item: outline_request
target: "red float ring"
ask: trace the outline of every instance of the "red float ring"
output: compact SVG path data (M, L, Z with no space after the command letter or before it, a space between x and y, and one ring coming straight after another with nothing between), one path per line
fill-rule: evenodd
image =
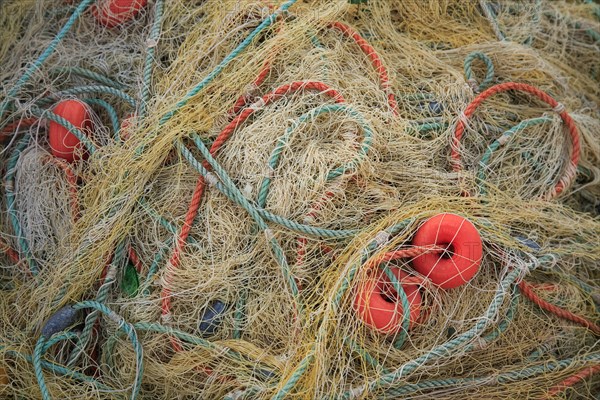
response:
M82 149L82 145L77 137L70 132L67 128L53 121L49 123L48 133L49 143L52 154L56 157L71 162L81 158L85 158L88 154ZM53 113L63 118L85 133L89 133L92 128L91 112L88 106L84 103L78 100L63 100L56 105L52 110Z
M93 14L99 23L109 28L113 28L126 22L134 18L147 4L147 0L100 0L92 9Z
M436 285L444 289L454 288L462 285L471 280L478 270L481 262L482 254L482 242L479 233L470 221L455 214L444 213L435 216L426 221L417 231L412 242L413 246L439 245L446 248L448 252L441 253L429 252L415 257L412 261L412 265L417 271L430 279Z
M354 308L361 320L367 325L384 334L393 334L398 332L402 328L403 310L399 300L390 298L396 294L390 281L383 271L378 270L378 272L369 276L359 287L354 302ZM402 287L406 294L410 307L410 317L409 322L411 327L418 319L420 314L421 300L421 295L419 291L419 285L413 282L411 283L402 283ZM394 274L400 282L409 276L406 272L402 271L396 267L391 267Z

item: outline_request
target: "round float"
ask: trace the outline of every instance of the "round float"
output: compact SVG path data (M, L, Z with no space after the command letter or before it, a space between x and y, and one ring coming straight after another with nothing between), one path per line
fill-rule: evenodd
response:
M382 333L389 334L397 333L402 327L403 313L403 309L398 295L389 279L383 271L378 270L366 279L358 288L354 302L354 307L360 319L367 325ZM410 327L416 322L420 314L421 300L421 295L419 291L419 285L415 283L402 283L402 280L410 275L396 267L392 267L391 269L400 282L403 289L407 297L410 307Z
M443 252L429 252L416 257L411 261L414 269L430 279L432 283L444 289L456 288L471 280L478 271L482 257L482 242L478 231L472 223L466 219L454 214L444 213L435 216L426 221L417 231L412 241L413 246L419 246L436 245L447 249Z

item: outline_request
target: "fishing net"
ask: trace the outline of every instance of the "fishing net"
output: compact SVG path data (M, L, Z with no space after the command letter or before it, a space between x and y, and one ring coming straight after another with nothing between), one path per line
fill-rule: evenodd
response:
M0 398L254 399L545 398L561 395L580 400L599 392L600 279L600 5L587 1L237 1L133 1L125 18L106 1L5 1L0 3L0 133L3 180L0 246ZM51 141L59 126L79 139L72 161L59 157ZM65 100L79 100L90 130L61 115L57 104ZM125 19L111 28L99 17L106 9ZM437 275L444 264L459 271L445 281Z

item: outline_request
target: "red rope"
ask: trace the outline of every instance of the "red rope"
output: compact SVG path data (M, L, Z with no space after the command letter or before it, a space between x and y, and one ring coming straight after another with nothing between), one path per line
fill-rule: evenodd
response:
M580 143L579 134L574 121L561 104L545 92L530 85L522 83L509 82L496 85L491 87L480 94L467 106L464 112L464 118L459 118L455 131L452 144L451 156L453 161L453 168L455 172L460 172L462 168L459 150L461 139L465 129L465 124L479 106L488 98L498 93L513 90L521 91L529 93L535 96L552 107L560 116L569 131L573 148L572 149L570 163L567 167L563 176L550 193L548 197L552 198L561 193L571 182L575 176L580 154Z
M542 299L535 293L530 285L524 281L519 282L519 288L525 296L541 308L554 314L559 317L576 323L589 329L597 335L600 335L600 326L599 326L583 317L577 315L550 303Z
M397 102L392 91L387 70L376 50L357 32L349 26L341 22L337 21L329 25L331 27L340 30L343 34L352 39L353 39L363 52L363 53L369 57L373 66L378 74L382 90L386 93L387 97L388 103L394 115L398 115L397 106Z
M579 382L596 373L600 372L600 364L593 366L584 368L575 374L567 378L561 382L550 389L547 393L546 398L552 397L564 391L568 388L573 386Z

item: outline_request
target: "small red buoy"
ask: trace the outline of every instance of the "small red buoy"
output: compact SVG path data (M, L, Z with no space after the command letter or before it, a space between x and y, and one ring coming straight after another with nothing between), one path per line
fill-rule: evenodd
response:
M426 276L436 285L444 289L454 288L462 285L472 279L479 269L482 257L482 242L479 233L473 224L464 218L454 214L444 213L435 216L426 221L417 231L412 241L413 246L437 245L448 249L443 253L429 252L416 257L412 261L413 269Z
M109 28L115 27L133 19L147 4L147 0L101 0L92 8L92 12L100 24L101 24Z
M55 122L51 121L49 125L49 142L52 154L56 157L61 158L69 162L76 160L87 155L83 151L82 146L79 140L65 127ZM92 122L90 118L90 109L86 104L78 100L63 100L56 105L52 111L56 114L62 117L78 128L84 133L90 133L92 126Z
M383 271L378 271L361 284L354 300L354 308L361 320L366 324L378 331L385 334L393 334L398 332L402 327L403 313L403 309L397 294L388 278ZM401 283L403 289L407 297L410 307L410 327L414 324L419 317L421 304L421 297L418 284L414 283ZM396 267L392 267L391 269L400 282L404 278L408 277L408 274Z

